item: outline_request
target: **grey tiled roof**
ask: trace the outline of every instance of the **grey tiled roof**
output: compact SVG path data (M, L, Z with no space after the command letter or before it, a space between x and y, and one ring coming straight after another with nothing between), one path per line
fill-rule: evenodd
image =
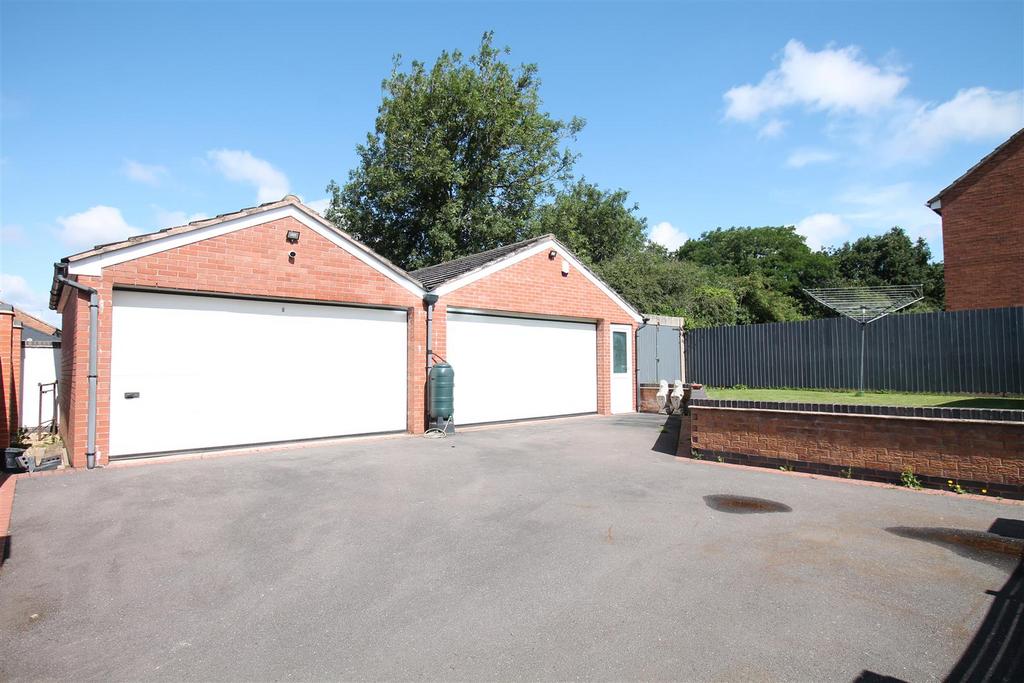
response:
M48 333L34 328L27 324L26 323L23 327L22 337L23 341L48 342L57 342L61 341L60 336Z
M551 234L543 235L500 247L457 259L426 267L409 273L413 277L419 281L427 290L432 290L447 282L528 248L539 242L553 238Z

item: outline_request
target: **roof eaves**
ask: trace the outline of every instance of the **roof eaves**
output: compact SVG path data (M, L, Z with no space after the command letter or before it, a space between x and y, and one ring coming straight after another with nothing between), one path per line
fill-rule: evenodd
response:
M418 280L425 289L431 291L452 281L469 276L496 263L516 255L538 243L548 240L556 241L553 234L549 233L515 243L441 263L414 271L410 275ZM435 270L464 261L474 261L490 251L497 252L493 257L480 262L468 270L458 270L435 282L429 277L426 282L421 274L425 271Z
M1015 133L980 160L929 200L926 202L926 206L941 215L941 200L944 195L967 180L971 176L987 164L1000 152L1016 140L1024 136L1024 127Z
M138 244L207 227L241 217L291 204L299 206L301 202L293 195L289 195L281 200L261 204L257 206L244 208L240 210L190 222L186 224L164 228L156 231L131 236L123 240L94 246L95 248L64 257L61 262L70 263L101 254L107 253Z

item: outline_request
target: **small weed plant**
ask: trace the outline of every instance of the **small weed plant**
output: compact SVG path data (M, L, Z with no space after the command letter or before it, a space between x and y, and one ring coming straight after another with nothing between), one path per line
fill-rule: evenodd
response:
M900 478L902 486L912 489L917 490L921 489L922 487L920 480L916 477L912 468L908 467L901 472Z
M967 490L962 487L959 483L953 480L948 480L947 483L948 486L951 491L959 495L967 493Z
M694 448L693 448L691 452L691 454L694 459L701 460L703 459L703 455L700 453L698 449Z
M792 467L794 466L786 465L781 465L778 469L784 472L792 472L794 468Z
M852 477L852 466L841 470L841 473L844 478L851 479Z

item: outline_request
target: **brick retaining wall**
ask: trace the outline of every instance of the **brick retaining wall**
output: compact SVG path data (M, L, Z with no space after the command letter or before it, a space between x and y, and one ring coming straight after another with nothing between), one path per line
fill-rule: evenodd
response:
M690 439L681 438L679 456L697 454L702 458L773 467L786 466L803 471L898 483L902 471L910 467L924 485L947 489L950 479L974 493L986 488L988 494L1024 499L1024 414L1018 411L957 410L959 418L914 416L914 408L844 406L878 414L832 412L840 407L811 405L799 410L784 409L785 404L699 400L691 403Z

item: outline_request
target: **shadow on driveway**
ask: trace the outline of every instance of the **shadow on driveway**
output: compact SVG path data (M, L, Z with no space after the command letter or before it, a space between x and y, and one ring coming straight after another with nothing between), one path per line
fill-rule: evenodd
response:
M660 453L676 456L679 438L680 418L681 417L677 414L667 416L656 441L650 450Z

